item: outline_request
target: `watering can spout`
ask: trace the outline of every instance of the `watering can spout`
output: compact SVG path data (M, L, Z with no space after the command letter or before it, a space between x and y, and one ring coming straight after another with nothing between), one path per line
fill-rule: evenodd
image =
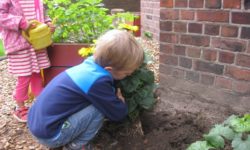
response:
M35 50L38 50L43 49L51 45L52 43L51 35L52 36L50 29L47 25L36 20L32 20L30 23L35 26L33 27L35 28L29 28L28 31L22 31L22 35L32 46Z

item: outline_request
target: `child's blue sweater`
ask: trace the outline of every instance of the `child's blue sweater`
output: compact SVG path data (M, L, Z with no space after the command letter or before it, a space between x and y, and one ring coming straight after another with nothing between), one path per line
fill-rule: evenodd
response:
M115 91L113 78L112 78L111 74L93 61L93 58L90 57L81 64L77 66L71 68L63 72L56 77L47 85L30 109L28 115L28 126L33 135L39 138L50 138L56 136L59 132L62 125L67 118L73 114L83 109L88 105L92 104L105 116L111 120L115 121L119 121L123 119L127 114L128 110L126 105L121 100L117 98Z

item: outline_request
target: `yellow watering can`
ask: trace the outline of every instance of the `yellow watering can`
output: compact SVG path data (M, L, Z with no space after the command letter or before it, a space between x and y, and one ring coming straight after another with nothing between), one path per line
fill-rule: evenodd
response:
M50 29L47 25L36 20L32 20L31 23L31 24L35 26L34 28L29 28L28 31L22 31L22 35L25 39L29 41L35 50L38 50L43 49L51 45L52 43L51 34L52 36Z

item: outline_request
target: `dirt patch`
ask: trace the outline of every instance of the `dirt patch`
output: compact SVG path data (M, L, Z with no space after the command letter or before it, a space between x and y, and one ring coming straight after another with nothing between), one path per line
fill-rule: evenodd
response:
M112 149L120 150L131 149L138 150L136 149L163 150L182 150L186 149L189 144L196 140L201 138L202 136L209 128L206 124L207 120L198 114L187 113L183 112L177 112L173 113L169 112L159 112L157 113L153 112L149 112L143 114L141 118L141 124L144 135L141 134L140 130L141 129L137 127L139 123L137 122L133 124L128 127L119 127L119 125L106 122L100 133L97 137L94 142L97 149ZM116 126L116 128L113 127Z

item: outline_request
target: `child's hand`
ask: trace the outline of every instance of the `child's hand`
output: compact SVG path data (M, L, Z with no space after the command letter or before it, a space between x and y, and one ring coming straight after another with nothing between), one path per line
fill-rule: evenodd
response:
M120 88L119 89L118 87L117 92L116 94L119 99L122 100L123 103L125 103L125 99L122 94Z
M36 25L35 23L28 22L28 26L25 31L27 32L29 29L33 29L37 26Z
M56 28L53 23L49 22L47 22L47 24L50 29L51 33L54 33L55 32L55 28Z
M29 35L29 30L32 29L36 27L36 24L29 22L28 23L27 28L23 30L26 34L28 37Z

